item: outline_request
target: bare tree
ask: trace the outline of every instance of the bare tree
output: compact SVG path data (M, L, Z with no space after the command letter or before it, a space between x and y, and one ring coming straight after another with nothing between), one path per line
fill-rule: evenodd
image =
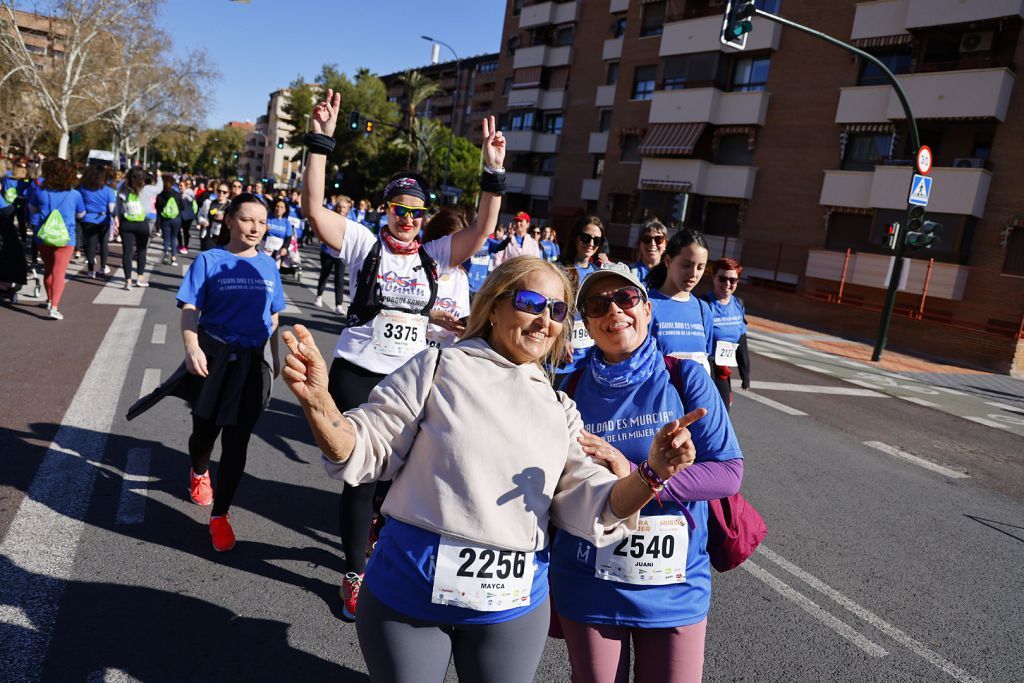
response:
M47 7L53 20L54 33L52 37L55 53L48 59L41 59L29 49L16 20L15 0L0 0L0 51L11 65L7 73L0 74L0 83L15 75L21 78L52 121L59 134L58 157L67 158L71 130L96 120L118 104L108 99L113 73L122 62L114 57L118 46L127 38L124 27L137 26L155 17L160 0L53 0Z

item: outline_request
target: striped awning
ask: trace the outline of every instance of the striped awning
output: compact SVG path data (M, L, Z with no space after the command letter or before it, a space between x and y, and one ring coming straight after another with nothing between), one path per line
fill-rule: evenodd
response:
M640 187L646 190L650 190L676 192L688 192L692 184L688 181L675 181L660 179L652 179L642 178L640 182Z
M515 70L514 74L513 85L516 87L527 87L540 85L543 68L542 66L524 68Z
M642 156L675 155L691 156L697 142L705 128L706 124L702 122L692 123L653 124L641 144L639 150Z
M907 32L903 34L856 39L851 42L854 46L860 48L867 48L899 46L912 44L913 36Z

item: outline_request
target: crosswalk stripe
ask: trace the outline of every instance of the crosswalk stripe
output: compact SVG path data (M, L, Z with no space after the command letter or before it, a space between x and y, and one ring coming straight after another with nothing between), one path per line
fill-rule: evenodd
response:
M149 394L160 384L161 376L161 370L158 368L146 368L144 372L143 379L141 384L139 396L140 398Z
M914 455L903 450L878 441L865 441L865 445L892 456L953 479L971 478L965 473L961 472L942 466L920 457Z
M167 324L154 324L153 331L151 339L151 343L157 345L166 343L167 328Z
M790 415L797 416L806 416L807 413L783 404L773 400L748 391L735 392L733 396L741 396L763 404Z
M817 385L811 385L781 382L753 381L750 388L761 390L782 391L831 395L857 396L879 398L888 398L888 395L882 394L871 389Z
M117 524L124 525L141 524L144 520L146 500L148 493L148 487L151 453L151 448L132 448L128 451L118 508L115 519Z

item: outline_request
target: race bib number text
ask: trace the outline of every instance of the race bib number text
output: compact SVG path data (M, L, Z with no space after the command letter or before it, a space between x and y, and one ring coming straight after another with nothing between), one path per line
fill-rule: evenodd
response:
M534 573L534 554L530 552L503 550L469 544L442 536L438 551L431 601L435 604L456 606L481 611L501 611L529 605Z
M636 532L616 544L597 549L595 572L596 577L605 580L638 585L665 585L685 582L689 534L688 523L685 516L666 515L641 518Z

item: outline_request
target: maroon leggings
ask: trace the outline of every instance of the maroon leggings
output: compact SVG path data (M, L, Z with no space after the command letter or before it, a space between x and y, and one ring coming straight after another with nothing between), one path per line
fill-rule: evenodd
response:
M59 309L60 303L65 286L66 272L75 248L70 245L56 247L40 244L38 249L44 264L44 285L49 301L54 309Z
M630 644L632 640L635 658L634 681L660 681L666 683L698 683L702 678L707 619L692 625L670 628L636 628L606 625L594 625L575 622L561 615L561 621L570 659L573 683L629 683Z

